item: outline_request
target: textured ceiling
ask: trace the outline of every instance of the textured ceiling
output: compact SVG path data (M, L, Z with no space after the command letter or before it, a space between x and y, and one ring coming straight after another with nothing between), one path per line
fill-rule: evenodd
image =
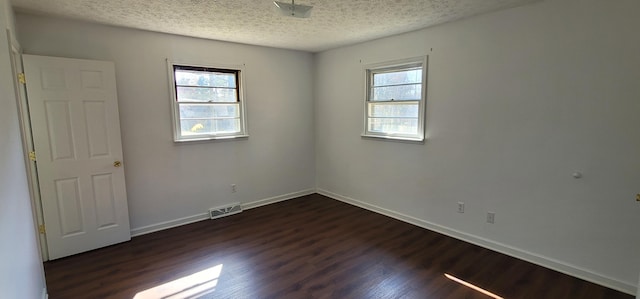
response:
M42 14L126 27L218 40L315 52L419 29L475 15L526 4L537 0L300 0L295 3L314 6L309 19L303 19L283 16L277 12L271 0L11 0L14 9L19 12Z

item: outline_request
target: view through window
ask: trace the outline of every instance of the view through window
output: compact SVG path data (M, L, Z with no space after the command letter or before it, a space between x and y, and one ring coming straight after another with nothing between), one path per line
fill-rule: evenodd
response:
M246 136L243 115L244 110L241 87L241 70L237 69L211 68L172 64L172 73L174 88L175 141L228 138L233 137Z
M365 112L365 132L364 136L420 141L424 140L424 118L426 66L426 58L421 58L408 61L374 66L366 69L367 83L367 92Z

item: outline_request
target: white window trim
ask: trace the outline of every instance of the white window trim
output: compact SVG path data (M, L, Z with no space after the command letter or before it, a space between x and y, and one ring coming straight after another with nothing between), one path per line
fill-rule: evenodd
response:
M247 127L246 82L244 78L245 69L243 65L236 65L214 64L213 65L173 61L167 59L167 66L169 77L170 101L172 116L173 138L176 143L200 141L225 140L229 140L249 137ZM201 67L205 68L238 70L238 91L240 122L240 132L228 134L214 134L202 135L195 137L185 137L180 135L180 118L176 92L175 87L176 85L174 73L174 65L183 66Z
M376 139L387 139L385 140L423 143L425 139L426 109L427 95L427 90L428 56L416 57L366 65L364 67L365 81L363 125L363 130L362 137ZM422 66L422 97L419 103L418 133L415 135L387 133L372 132L368 130L369 101L371 89L370 85L372 78L372 73L386 70L401 69L418 65Z

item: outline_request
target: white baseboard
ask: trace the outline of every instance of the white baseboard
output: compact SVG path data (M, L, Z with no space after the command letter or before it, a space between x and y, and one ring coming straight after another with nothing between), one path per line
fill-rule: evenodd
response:
M316 189L309 189L273 197L268 198L248 203L242 205L243 209L250 209L287 200L312 194L316 193Z
M195 215L189 216L177 219L158 223L137 228L131 229L131 236L134 237L155 232L188 224L208 219L210 214L206 213L202 213Z
M131 236L134 237L167 229L184 225L204 220L209 219L209 213L202 213L194 215L145 226L131 229ZM309 189L305 190L299 191L281 195L246 203L241 204L245 210L283 201L311 194L316 193L315 189Z
M317 189L317 193L362 208L387 216L464 241L507 255L563 273L632 295L636 295L637 286L603 275L551 258L543 256L521 249L487 239L469 234L420 219L367 203L322 189Z

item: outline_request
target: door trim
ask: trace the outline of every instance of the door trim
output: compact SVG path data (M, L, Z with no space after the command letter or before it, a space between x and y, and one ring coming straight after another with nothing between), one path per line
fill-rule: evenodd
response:
M40 233L39 227L44 227L44 220L38 180L36 162L29 160L29 153L34 150L29 111L28 106L26 90L26 86L18 81L19 68L22 69L22 49L18 43L13 39L9 30L7 30L7 34L11 52L11 63L14 87L18 110L18 115L25 166L30 196L35 233L37 237L38 245L42 261L44 262L49 260L46 238L45 234Z

